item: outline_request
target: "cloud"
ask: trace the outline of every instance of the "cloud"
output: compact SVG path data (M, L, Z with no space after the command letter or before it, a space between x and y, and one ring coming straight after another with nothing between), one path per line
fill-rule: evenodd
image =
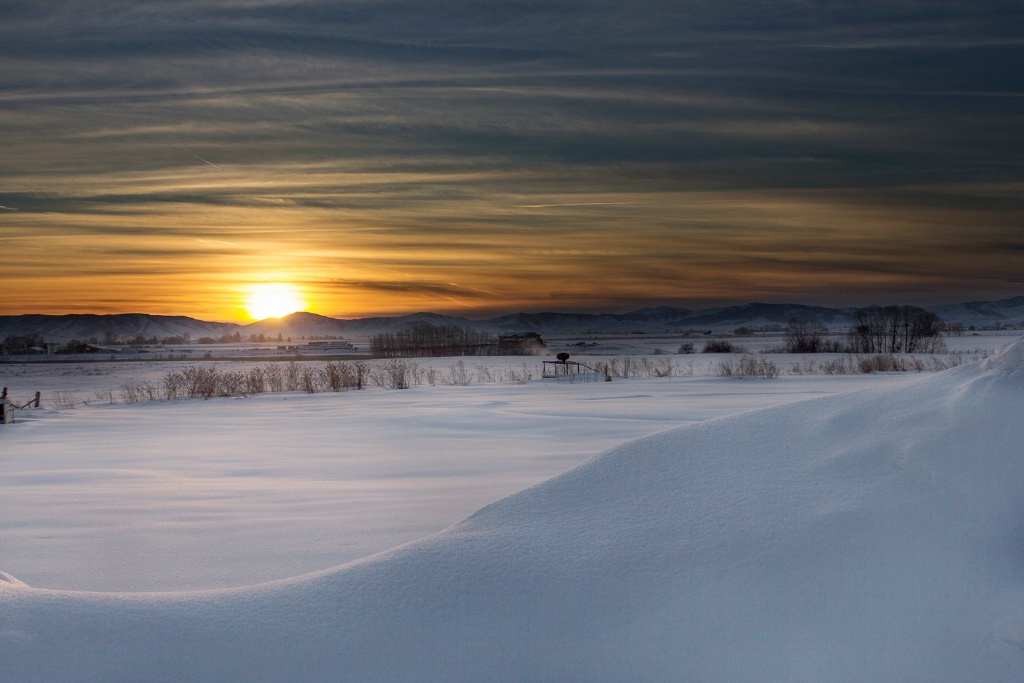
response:
M0 255L0 268L36 277L100 276L105 258L133 261L123 268L157 273L209 269L214 284L273 270L321 280L341 266L357 270L346 290L363 293L374 310L415 302L403 296L448 296L480 306L547 301L555 290L578 306L607 302L726 297L809 291L840 298L849 288L918 287L947 272L974 291L1004 292L1013 276L1005 255L1019 248L1024 146L1019 134L1020 93L1024 91L1019 3L801 2L555 0L547 3L386 0L370 3L186 0L176 3L141 0L95 7L72 3L11 2L0 31L5 57L0 77L0 126L6 132L0 226L4 239L63 235L59 270L35 251ZM365 277L372 264L407 274L384 277ZM971 252L975 269L961 262Z

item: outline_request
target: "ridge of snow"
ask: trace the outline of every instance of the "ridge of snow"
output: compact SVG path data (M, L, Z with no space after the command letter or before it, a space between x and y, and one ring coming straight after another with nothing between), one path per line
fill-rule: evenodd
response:
M17 587L28 587L24 583L6 572L0 571L0 590Z

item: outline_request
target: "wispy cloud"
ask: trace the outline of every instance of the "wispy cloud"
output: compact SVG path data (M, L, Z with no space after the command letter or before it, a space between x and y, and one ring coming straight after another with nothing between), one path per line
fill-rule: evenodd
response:
M27 311L86 305L85 292L127 296L125 307L176 312L231 316L234 283L270 275L312 282L324 313L343 314L449 305L462 308L616 305L763 298L863 300L900 290L919 297L995 297L1019 293L1015 256L1022 245L1024 145L1019 133L1023 10L1016 3L801 2L555 0L547 3L388 0L370 3L283 0L77 3L14 1L0 26L0 126L5 132L0 205L0 238L19 246L0 253L0 283ZM49 284L30 294L28 279Z

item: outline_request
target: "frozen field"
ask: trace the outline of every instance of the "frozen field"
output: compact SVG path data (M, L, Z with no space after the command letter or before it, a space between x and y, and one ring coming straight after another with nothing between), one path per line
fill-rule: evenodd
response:
M1020 681L1024 675L1024 594L1019 523L1024 506L1024 425L1024 340L984 360L938 373L859 375L786 374L771 380L720 378L709 372L593 383L481 383L310 394L293 392L242 398L86 406L21 413L19 424L0 426L0 571L0 649L0 668L11 681L191 680L196 681L516 681L727 680L731 681L920 680ZM120 364L106 364L104 373L37 374L42 366L1 367L4 383L17 390L93 392L116 386Z
M783 377L772 380L740 380L703 375L569 384L537 379L526 384L479 384L310 394L292 392L243 398L110 405L100 401L72 409L17 413L26 422L3 427L0 480L4 509L0 530L2 568L34 586L82 590L124 591L197 589L236 586L283 578L348 562L445 529L488 503L549 478L616 444L664 429L752 409L854 389L901 384L917 378L916 374ZM106 387L122 367L104 363L105 374L62 376L59 383L89 397L91 385Z

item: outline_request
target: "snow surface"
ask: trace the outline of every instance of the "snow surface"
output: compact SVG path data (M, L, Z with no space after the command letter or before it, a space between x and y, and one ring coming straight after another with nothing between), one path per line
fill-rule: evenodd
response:
M853 394L834 395L691 424L621 444L568 472L491 504L450 529L380 554L325 571L243 588L160 594L90 593L32 588L0 575L0 670L9 681L666 681L1024 681L1024 466L1024 342L1019 341L981 363Z
M3 569L36 587L109 591L155 591L223 588L281 579L359 559L445 529L488 503L549 478L616 444L681 424L854 388L908 382L911 376L786 377L768 382L692 376L565 385L541 380L522 385L427 386L401 391L368 390L335 394L268 394L251 398L79 407L69 411L21 411L18 424L0 430L0 553ZM37 374L5 378L23 396L35 385L49 397L58 385L85 395L140 367L106 363L105 374L61 374L49 385Z

